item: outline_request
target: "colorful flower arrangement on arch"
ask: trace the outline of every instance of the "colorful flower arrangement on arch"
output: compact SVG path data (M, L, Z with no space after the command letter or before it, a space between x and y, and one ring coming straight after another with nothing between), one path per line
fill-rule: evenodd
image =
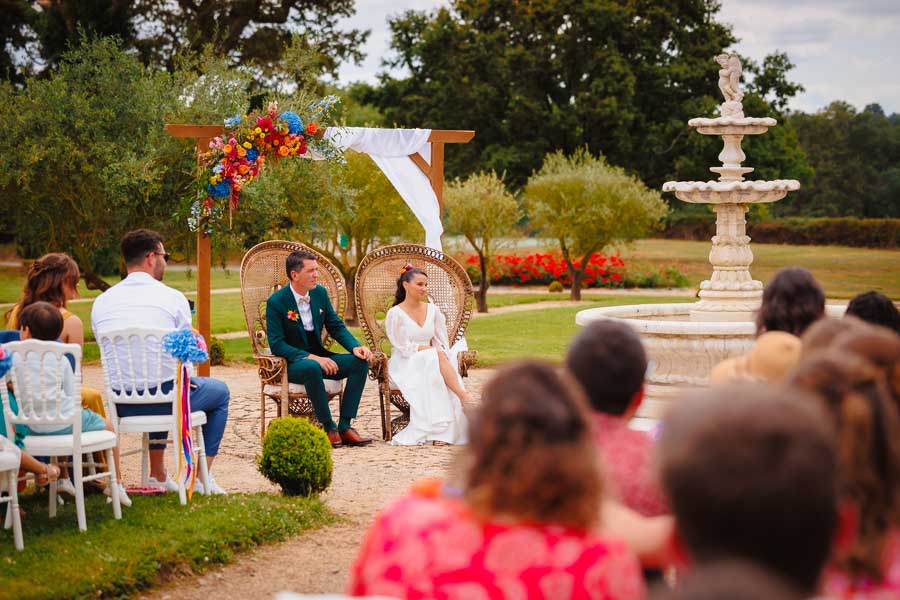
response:
M259 175L266 163L294 156L309 156L310 147L315 150L317 157L341 160L340 152L328 142L315 136L322 128L321 123L340 100L333 94L310 106L305 120L292 111L279 112L278 102L269 102L265 114L235 115L224 120L226 134L211 139L208 150L199 153L199 167L202 173L199 179L198 199L192 205L188 224L192 231L202 230L206 236L213 231L213 223L221 219L227 209L229 216L237 209L241 191Z

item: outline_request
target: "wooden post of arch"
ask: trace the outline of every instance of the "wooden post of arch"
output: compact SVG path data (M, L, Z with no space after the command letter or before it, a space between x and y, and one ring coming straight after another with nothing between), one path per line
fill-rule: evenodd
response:
M431 164L420 154L409 155L411 159L428 178L437 198L440 216L443 208L444 160L444 145L448 143L467 143L474 138L475 132L471 130L432 130L428 140L431 146ZM210 340L210 294L211 254L209 237L198 231L198 284L196 308L199 331L209 343ZM215 125L173 124L165 124L165 130L172 136L182 138L196 138L198 153L208 148L209 141L224 132L224 127ZM199 365L199 376L209 376L209 362ZM323 136L327 128L322 128L316 137Z
M198 328L208 345L211 340L210 333L211 329L210 314L211 243L209 236L198 230L197 247L197 302L196 307ZM198 154L207 149L211 139L222 134L224 130L224 126L165 124L165 130L172 136L180 138L197 138L196 146ZM198 366L199 376L209 376L210 366L208 361Z

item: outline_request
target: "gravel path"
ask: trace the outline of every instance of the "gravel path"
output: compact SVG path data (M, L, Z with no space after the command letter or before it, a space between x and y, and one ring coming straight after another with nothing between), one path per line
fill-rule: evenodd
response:
M205 600L218 597L238 597L271 598L274 593L285 590L306 593L331 593L344 591L348 572L364 532L379 509L391 499L403 493L412 482L427 476L441 476L447 471L459 449L447 446L393 447L380 440L380 418L376 385L368 381L354 426L378 440L373 445L361 448L341 448L334 451L334 475L332 485L322 497L341 518L339 523L278 544L263 547L239 557L234 563L198 576L186 576L141 596L154 599ZM229 421L214 468L217 482L229 492L278 491L256 471L254 460L259 451L258 421L259 407L259 385L254 366L212 367L212 375L225 381L231 389ZM493 374L490 369L472 370L466 384L474 398L479 398L482 384ZM123 457L123 470L128 484L137 484L139 477L139 456ZM99 366L86 366L84 374L85 385L102 388L102 372ZM126 448L138 444L137 436L126 436L123 442Z

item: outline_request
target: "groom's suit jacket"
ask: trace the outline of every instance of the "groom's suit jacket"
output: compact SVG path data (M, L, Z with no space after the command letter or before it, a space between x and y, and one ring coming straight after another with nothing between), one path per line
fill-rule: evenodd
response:
M296 321L288 319L288 312L293 311L299 315L299 308L289 284L274 293L268 298L266 306L266 326L270 349L274 355L286 358L290 363L305 359L309 354L321 352L322 329L325 328L329 335L348 351L361 345L349 331L336 313L328 297L325 286L318 285L309 292L311 313L313 318L314 331L308 332L304 329L302 318L298 316Z

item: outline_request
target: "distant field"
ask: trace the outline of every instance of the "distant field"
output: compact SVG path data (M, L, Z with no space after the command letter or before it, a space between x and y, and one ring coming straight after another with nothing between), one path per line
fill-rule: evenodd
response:
M823 286L828 297L836 299L848 299L859 293L870 290L877 290L896 300L900 300L900 250L884 250L831 246L796 246L776 244L753 244L754 261L751 267L752 276L766 284L778 269L789 266L801 266L810 270ZM707 257L712 246L709 242L652 239L639 241L621 252L624 258L642 262L679 262L695 288L712 273Z

